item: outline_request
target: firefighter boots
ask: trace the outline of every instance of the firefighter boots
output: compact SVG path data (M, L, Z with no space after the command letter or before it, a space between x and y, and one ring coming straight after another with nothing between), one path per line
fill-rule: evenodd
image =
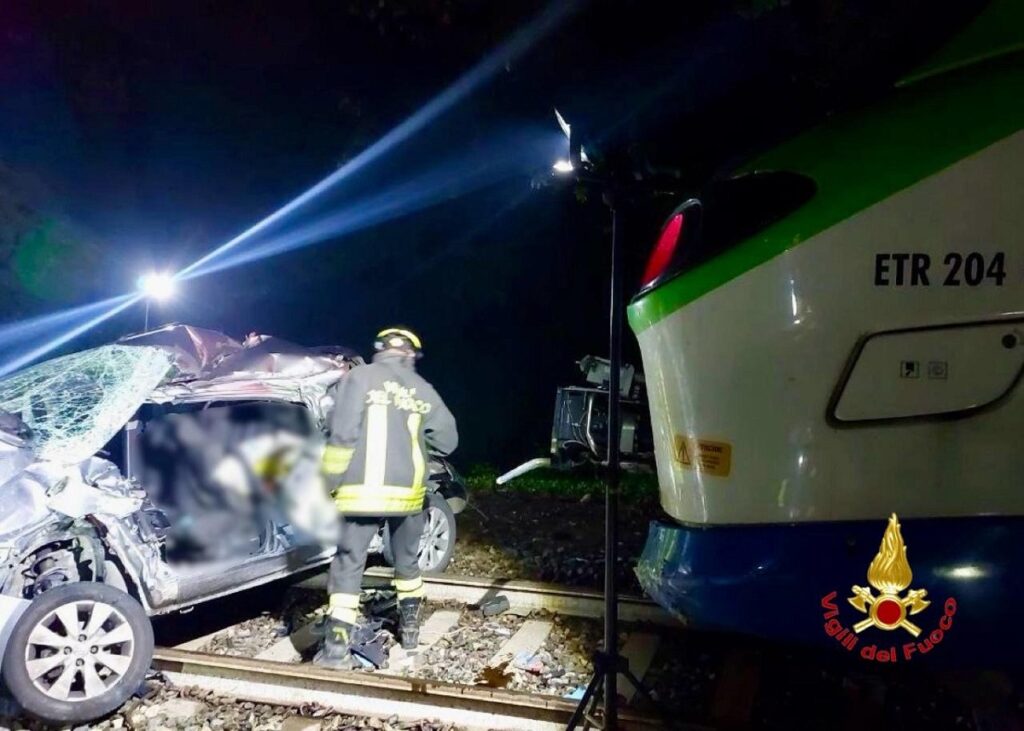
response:
M351 669L355 666L351 653L351 638L354 628L352 624L342 622L333 618L328 618L325 627L324 641L321 649L314 658L314 663L323 667L340 670Z
M418 646L419 640L420 624L423 610L422 597L400 599L398 604L399 614L399 632L402 649L413 650Z

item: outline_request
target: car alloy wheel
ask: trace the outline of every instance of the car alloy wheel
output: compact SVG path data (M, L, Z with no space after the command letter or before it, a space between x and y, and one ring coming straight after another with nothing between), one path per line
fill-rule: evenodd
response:
M78 702L95 698L105 693L122 679L131 665L135 643L134 632L124 615L113 606L99 601L82 600L65 604L46 614L31 630L25 650L25 661L29 677L36 688L51 698L62 701Z
M447 515L440 509L432 505L425 512L425 524L423 534L420 539L419 558L419 565L422 571L434 571L442 562L449 553L452 538L451 524Z
M88 722L106 715L124 703L142 684L153 655L153 630L146 612L136 599L119 589L97 582L74 582L61 585L36 596L14 624L3 656L2 677L12 696L28 713L47 722L59 724Z

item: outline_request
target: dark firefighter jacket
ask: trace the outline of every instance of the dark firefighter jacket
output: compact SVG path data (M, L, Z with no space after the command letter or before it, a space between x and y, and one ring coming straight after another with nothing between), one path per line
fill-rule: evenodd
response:
M323 459L323 470L331 483L338 486L334 493L335 502L340 513L355 516L395 516L415 514L424 508L428 446L432 452L445 456L457 447L458 437L454 418L434 388L403 357L377 356L372 364L355 367L340 382L335 401L330 435Z

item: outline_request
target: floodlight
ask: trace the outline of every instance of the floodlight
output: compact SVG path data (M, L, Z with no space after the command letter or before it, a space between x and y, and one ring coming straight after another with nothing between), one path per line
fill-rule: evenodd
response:
M553 165L553 171L560 174L567 174L573 172L574 168L572 162L566 159L557 160Z
M160 302L167 300L173 296L175 288L175 281L173 275L163 272L151 272L141 276L137 284L139 292L146 298Z

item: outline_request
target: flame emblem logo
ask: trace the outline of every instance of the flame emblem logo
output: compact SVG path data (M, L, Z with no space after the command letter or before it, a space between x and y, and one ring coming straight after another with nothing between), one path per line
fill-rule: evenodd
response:
M921 629L908 619L908 615L915 615L930 605L926 599L927 591L922 589L914 589L901 596L902 592L910 586L913 576L907 557L907 550L902 537L897 516L894 512L890 518L878 552L872 561L867 572L868 583L880 593L874 594L870 588L853 585L852 590L853 595L847 599L850 604L868 617L854 625L854 632L859 633L872 626L887 631L903 628L914 637L920 636Z

